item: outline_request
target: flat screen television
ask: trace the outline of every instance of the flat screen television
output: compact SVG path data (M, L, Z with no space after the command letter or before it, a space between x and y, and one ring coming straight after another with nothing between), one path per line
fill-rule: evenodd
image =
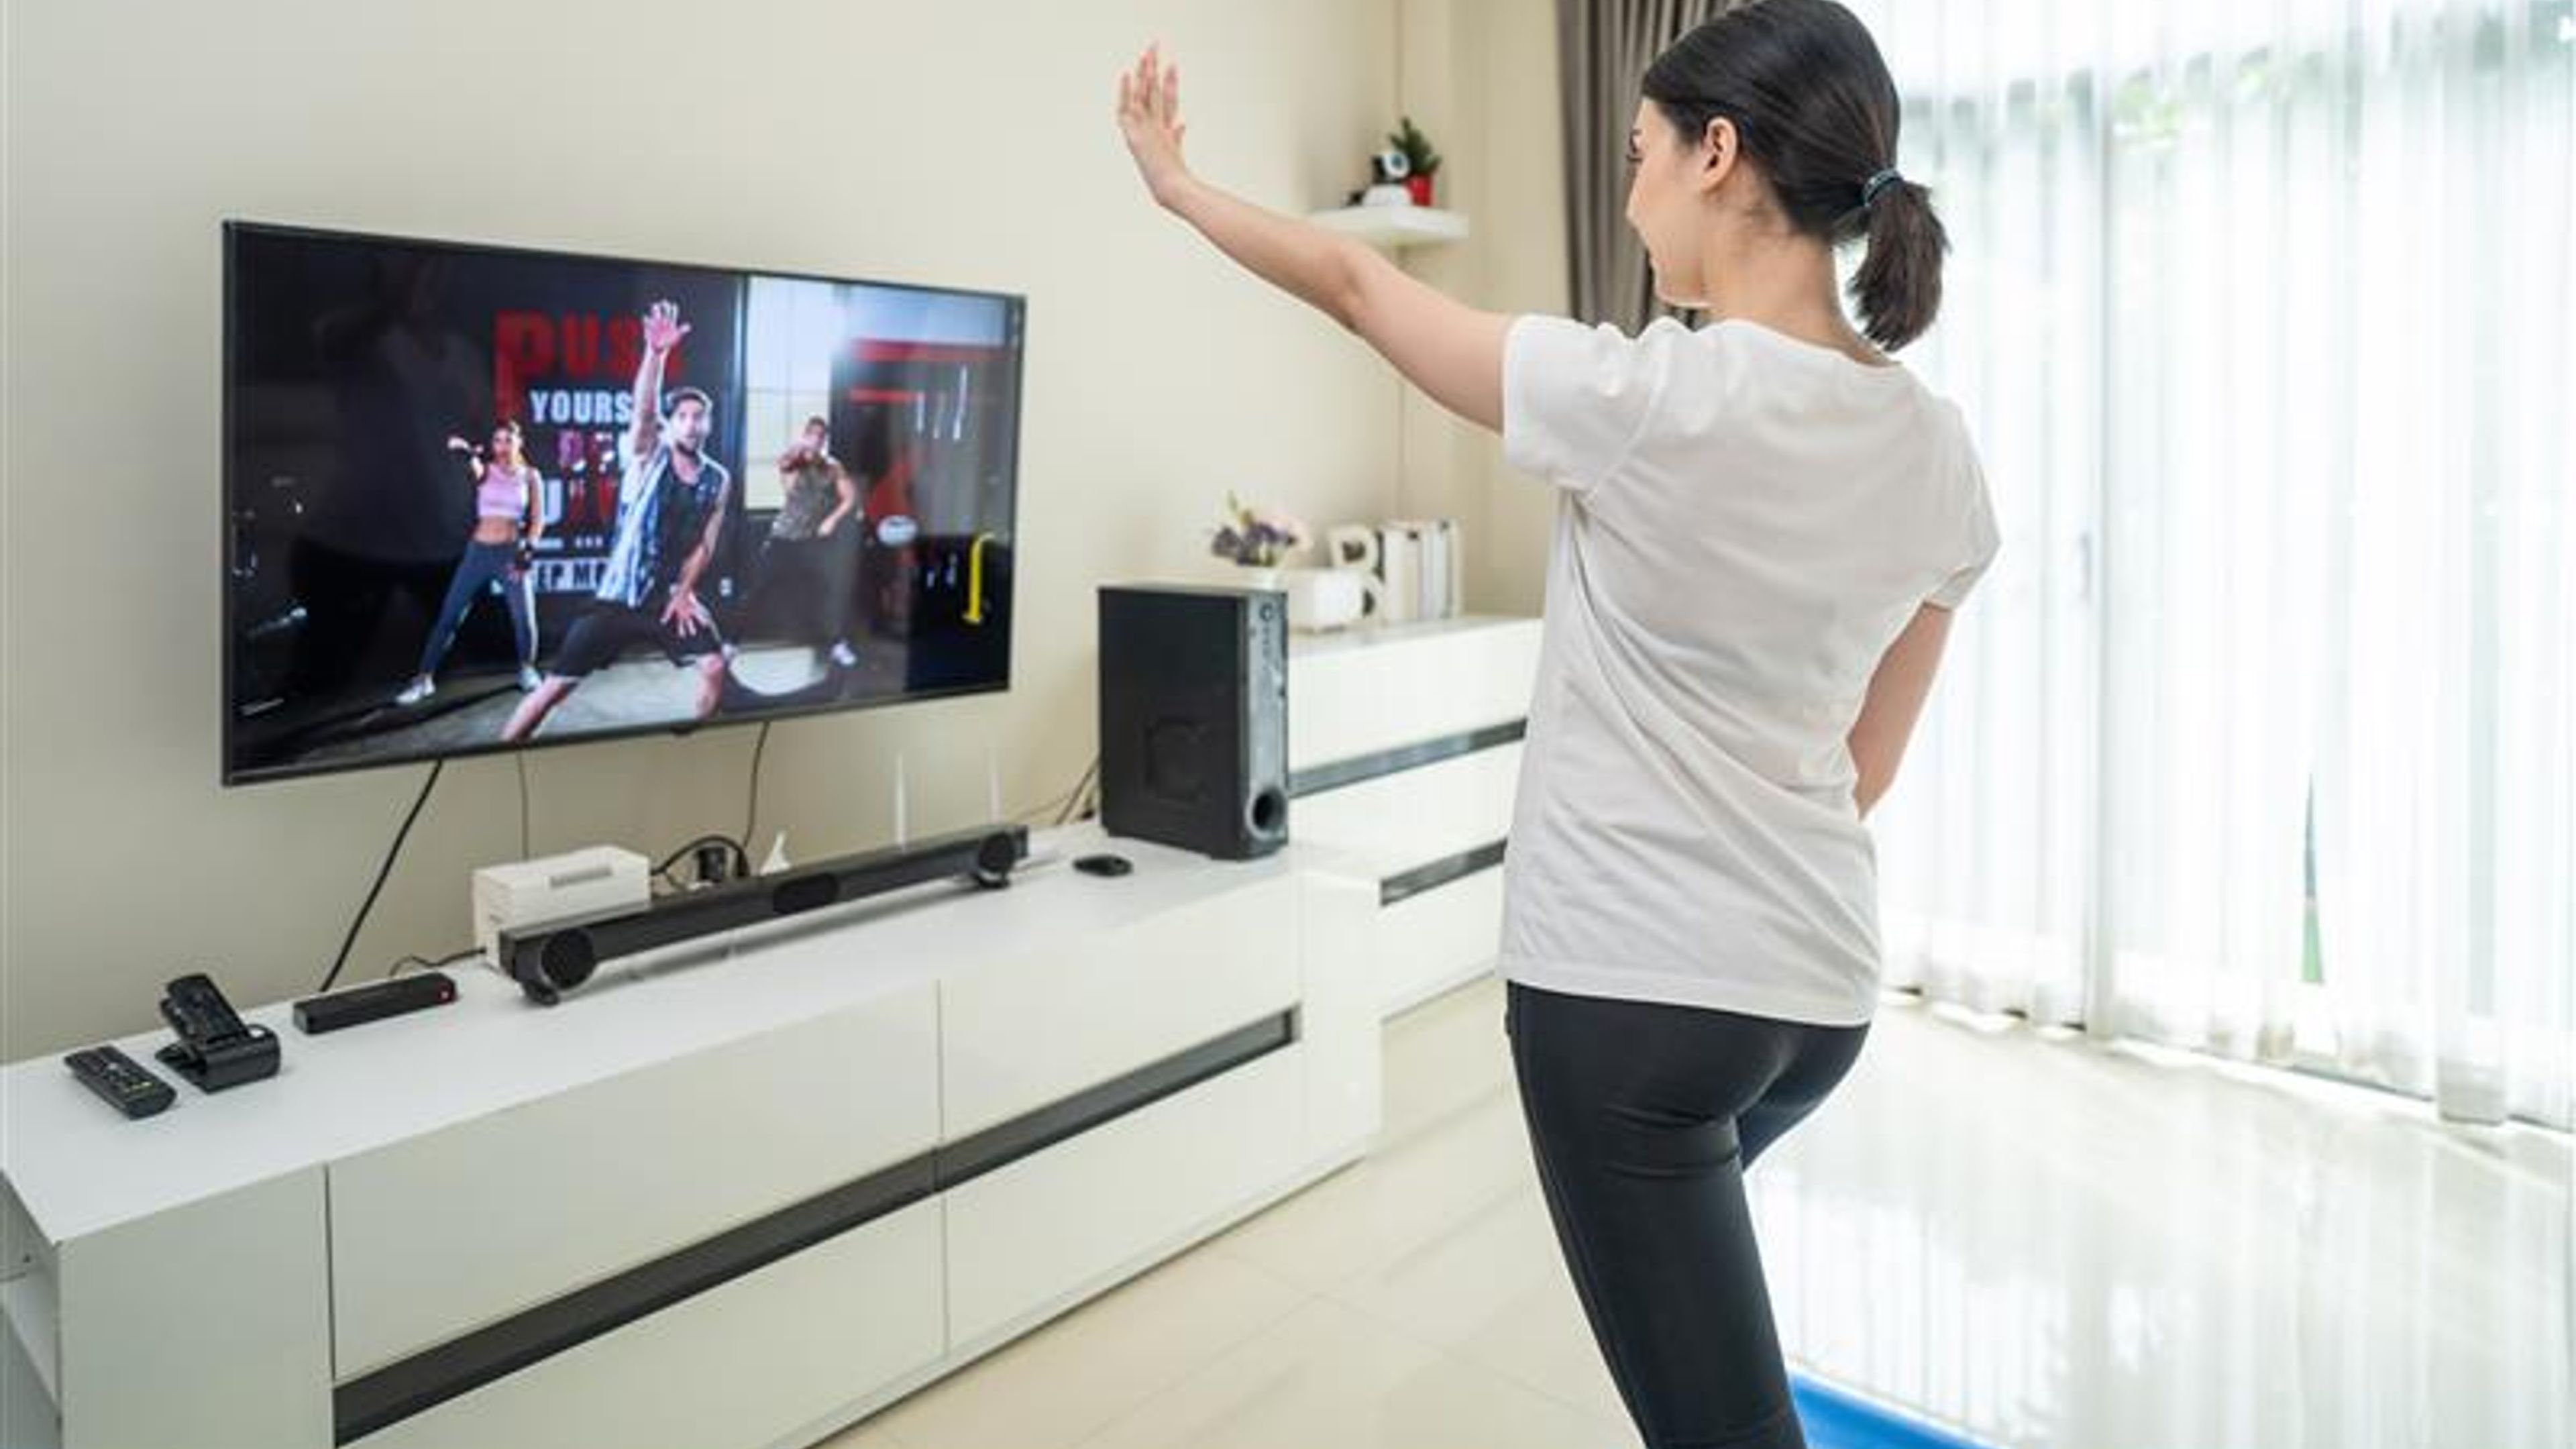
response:
M234 223L224 228L224 777L227 784L545 745L1007 689L1025 301L1012 295Z

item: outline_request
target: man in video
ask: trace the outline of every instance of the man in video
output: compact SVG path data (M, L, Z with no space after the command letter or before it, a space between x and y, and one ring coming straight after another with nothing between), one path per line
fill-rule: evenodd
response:
M587 678L633 647L649 645L698 676L693 718L711 716L721 699L726 666L720 633L696 588L714 558L732 485L729 472L702 452L713 423L713 399L693 386L662 391L665 362L689 330L672 302L654 303L643 322L644 353L635 384L632 422L621 443L625 476L614 540L591 608L573 623L539 687L526 696L503 729L504 741L524 740Z
M810 644L834 666L851 669L858 661L849 639L849 616L856 586L856 525L851 522L860 502L857 481L829 449L828 423L820 416L807 419L797 442L779 460L783 500L761 552L757 578L742 608L744 620L777 623L771 616L787 612L786 633Z

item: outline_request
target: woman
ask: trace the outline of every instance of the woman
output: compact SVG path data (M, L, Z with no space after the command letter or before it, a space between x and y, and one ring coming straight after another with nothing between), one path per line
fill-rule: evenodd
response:
M408 707L426 701L435 691L434 677L468 611L486 586L500 584L515 635L519 665L518 684L522 691L534 690L542 679L534 665L537 645L532 585L527 573L535 544L543 537L542 478L525 457L523 432L517 422L506 419L492 428L488 458L462 437L450 436L446 448L463 456L476 488L476 519L465 553L453 572L439 616L425 644L416 676L396 695L396 703Z
M1544 639L1505 871L1506 1027L1543 1194L1601 1352L1647 1445L1801 1445L1761 1272L1742 1171L1830 1091L1856 1060L1875 1002L1879 968L1872 845L1862 818L1888 787L1931 684L1952 614L1997 548L1984 486L1959 413L1888 358L1934 320L1945 240L1925 190L1897 174L1898 96L1866 29L1831 0L1753 0L1686 35L1647 74L1626 157L1634 172L1627 208L1664 302L1705 312L1704 327L1659 320L1635 337L1552 318L1486 315L1443 297L1348 239L1258 209L1195 178L1183 163L1177 75L1151 50L1120 84L1120 127L1151 194L1238 262L1352 328L1436 401L1501 435L1507 459L1561 489L1546 590ZM1853 325L1836 294L1835 249L1864 240Z

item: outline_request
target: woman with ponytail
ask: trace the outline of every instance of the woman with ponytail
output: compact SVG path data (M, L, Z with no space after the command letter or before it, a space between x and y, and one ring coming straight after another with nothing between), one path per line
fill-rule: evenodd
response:
M1443 296L1350 239L1249 204L1195 177L1183 163L1178 72L1150 49L1119 85L1120 128L1152 197L1240 264L1352 329L1440 404L1500 434L1509 461L1561 490L1545 593L1545 636L1505 867L1505 1021L1541 1188L1598 1345L1648 1447L1802 1445L1762 1274L1742 1173L1828 1094L1858 1058L1881 976L1873 848L1863 817L1888 788L1931 685L1951 618L1998 547L1985 485L1958 411L1890 358L1935 322L1946 239L1927 191L1898 170L1899 97L1867 29L1833 0L1749 0L1689 33L1650 67L1630 139L1628 220L1643 241L1661 300L1707 317L1696 330L1667 317L1632 335L1552 317L1485 314ZM1838 296L1835 256L1845 245L1866 246L1850 289L1856 322Z

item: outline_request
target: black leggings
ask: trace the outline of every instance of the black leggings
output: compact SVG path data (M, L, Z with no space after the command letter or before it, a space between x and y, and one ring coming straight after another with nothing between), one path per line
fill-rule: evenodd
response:
M1555 993L1511 983L1505 1017L1527 1126L1551 1218L1597 1342L1647 1449L1803 1447L1763 1275L1742 1174L1762 1151L1821 1102L1854 1063L1869 1028L1816 1026L1706 1009Z

